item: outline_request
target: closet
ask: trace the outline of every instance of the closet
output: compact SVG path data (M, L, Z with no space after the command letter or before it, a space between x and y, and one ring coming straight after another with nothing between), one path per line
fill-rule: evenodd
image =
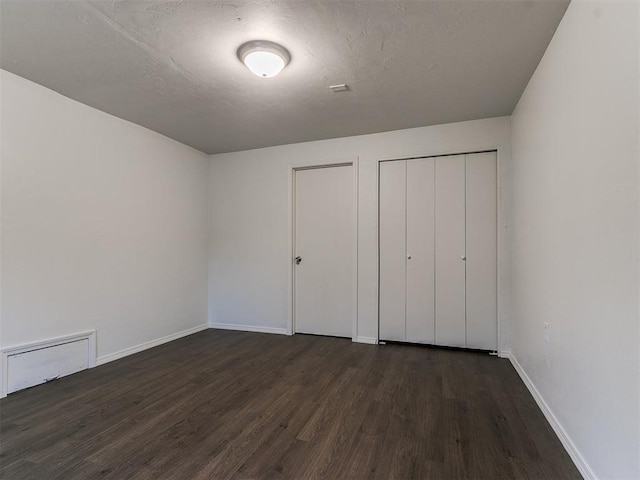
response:
M497 348L497 152L480 153L380 162L379 178L379 339L384 340L492 350Z

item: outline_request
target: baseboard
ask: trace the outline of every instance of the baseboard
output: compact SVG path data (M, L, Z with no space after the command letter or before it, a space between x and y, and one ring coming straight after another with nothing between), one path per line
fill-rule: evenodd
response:
M248 325L232 324L214 323L210 323L208 328L216 329L241 331L263 333L276 334L287 335L288 333L286 328L269 327L263 326Z
M579 471L586 480L596 480L597 477L587 462L577 448L544 399L522 367L517 360L515 356L511 353L508 357L515 369L530 392L549 423L558 437Z
M507 350L508 351L499 351L498 356L500 358L506 358L506 359L510 358L511 352Z
M96 363L97 365L101 365L113 361L163 344L204 330L208 329L210 325L204 324L153 340L136 345L132 347L121 350L114 353L98 357Z
M371 344L377 344L378 342L377 338L373 337L365 337L359 336L355 338L354 342L358 343Z

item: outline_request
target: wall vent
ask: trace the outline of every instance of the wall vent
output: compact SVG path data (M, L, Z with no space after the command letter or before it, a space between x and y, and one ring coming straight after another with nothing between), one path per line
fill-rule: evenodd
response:
M96 353L95 330L8 348L2 350L2 398L8 394L83 370L96 366Z

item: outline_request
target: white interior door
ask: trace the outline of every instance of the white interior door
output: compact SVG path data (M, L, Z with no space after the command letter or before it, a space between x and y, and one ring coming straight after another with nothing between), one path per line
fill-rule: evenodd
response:
M407 160L406 245L406 342L434 344L435 286L435 238L434 234L435 166L435 158Z
M406 341L406 318L405 314L406 298L406 210L407 160L380 162L379 197L379 336L381 340Z
M480 349L497 350L497 160L496 151L487 153L471 154L466 156L466 291L467 347Z
M379 201L379 339L493 350L497 348L497 152L479 154L461 155L384 162L380 162Z
M295 171L295 207L294 320L295 332L345 337L352 337L353 275L353 167L349 165Z
M462 347L466 347L465 276L465 155L435 158L435 343L439 345Z

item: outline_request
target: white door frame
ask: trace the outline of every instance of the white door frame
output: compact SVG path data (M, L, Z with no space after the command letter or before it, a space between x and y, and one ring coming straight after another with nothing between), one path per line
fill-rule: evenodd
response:
M377 159L376 162L377 232L377 245L378 257L377 268L378 276L377 289L378 303L377 336L376 343L380 342L380 311L379 307L380 295L380 260L379 256L380 250L380 163L385 162L460 155L467 155L477 153L496 152L497 195L496 250L496 254L497 262L496 266L497 296L496 301L497 308L496 331L498 356L503 357L508 357L508 353L501 351L503 334L501 330L501 326L504 314L500 300L500 297L504 287L501 275L503 258L502 260L501 249L502 241L500 225L504 220L501 201L501 148L498 146L487 146L463 151L443 151L434 153Z
M288 296L289 300L288 313L287 335L295 335L295 310L294 306L295 300L295 211L295 171L344 166L352 166L353 182L353 197L352 214L353 218L352 231L352 341L356 341L358 320L358 184L358 171L359 157L352 157L346 159L323 162L319 161L301 162L288 166L288 199L289 211L288 215L289 243L288 251L289 273Z

